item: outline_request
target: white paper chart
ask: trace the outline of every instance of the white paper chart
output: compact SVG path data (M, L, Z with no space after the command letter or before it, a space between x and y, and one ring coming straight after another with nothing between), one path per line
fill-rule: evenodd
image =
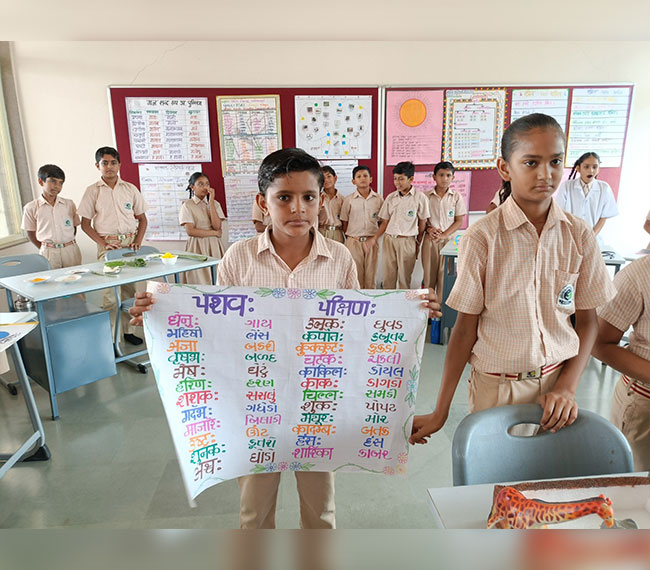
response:
M279 95L256 95L254 96L217 96L217 107L223 176L246 174L255 175L261 162L265 156L282 147Z
M142 194L149 208L146 213L148 218L147 235L147 240L182 240L186 238L186 233L179 223L179 213L182 201L188 199L189 195L187 191L188 181L192 173L202 170L200 164L139 164L140 187Z
M319 95L317 96L295 96L296 146L319 159L371 159L372 125L372 96L327 96Z
M211 152L207 98L126 98L126 108L132 159L133 163L154 162L211 162Z
M521 117L534 113L542 113L552 116L559 123L563 130L566 129L566 122L567 118L569 89L513 89L512 93L511 116L511 122Z
M224 182L226 202L228 214L228 230L229 242L234 242L251 237L255 236L257 233L252 222L252 208L255 198L259 191L258 188L257 177L250 175L240 175L238 176L228 176L224 177Z
M601 167L620 167L621 163L629 109L630 95L630 87L612 87L610 88L574 88L572 100L567 149L566 166L573 166L574 162L584 153L592 151L597 153L601 160Z
M336 188L343 197L353 193L357 189L352 182L352 173L354 169L358 164L358 160L320 160L321 166L331 166L336 173L337 177Z
M457 167L481 167L494 168L498 157L499 146L503 131L506 91L501 89L491 89L489 90L450 90L446 92L444 160L450 161Z

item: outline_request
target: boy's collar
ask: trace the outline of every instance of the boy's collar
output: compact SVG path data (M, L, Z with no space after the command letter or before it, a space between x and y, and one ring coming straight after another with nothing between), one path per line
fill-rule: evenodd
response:
M506 230L511 231L519 227L529 221L525 214L511 196L501 206L503 214L503 219ZM553 198L547 215L546 226L551 227L557 222L565 222L569 223L569 220L562 209L556 204Z
M42 193L38 199L41 203L49 204L49 203ZM60 195L57 195L54 202L56 203L63 199L61 197Z
M321 256L332 258L332 253L327 243L327 239L312 227L310 230L314 239L308 257L314 255L314 257ZM258 236L258 244L257 253L258 255L264 251L268 250L274 254L277 255L270 236L270 233L272 229L272 224L270 224L266 227L265 231Z

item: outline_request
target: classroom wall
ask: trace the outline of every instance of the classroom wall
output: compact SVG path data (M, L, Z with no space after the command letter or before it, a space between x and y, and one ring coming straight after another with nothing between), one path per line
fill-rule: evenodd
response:
M86 186L98 178L93 156L97 147L113 143L107 85L239 85L243 86L376 85L451 85L547 84L636 82L619 197L620 216L608 222L603 231L604 241L623 253L639 250L650 239L641 228L650 204L648 167L650 156L650 76L646 71L650 53L650 42L221 42L15 42L12 47L30 170L34 172L44 162L58 163L66 172L64 195L79 203ZM95 246L84 234L79 240L86 262L95 258ZM34 249L29 243L6 250L2 254L30 252ZM33 182L34 195L38 195L37 184Z

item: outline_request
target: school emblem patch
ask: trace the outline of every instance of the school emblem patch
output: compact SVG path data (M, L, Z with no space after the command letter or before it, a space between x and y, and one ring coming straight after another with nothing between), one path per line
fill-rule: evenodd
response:
M455 213L453 209L450 209L448 212L448 217L454 217L454 213Z
M574 286L571 284L567 284L561 291L558 297L557 303L561 306L569 306L573 304L574 298Z
M72 221L70 219L66 219L64 223L65 226L68 227L72 226Z
M373 218L377 218L378 213L376 212L372 214L372 218L375 219Z
M125 203L125 209L130 210L132 209L132 204L130 202L126 202L128 203Z
M415 213L414 210L409 210L407 214L409 218L410 217L414 217Z

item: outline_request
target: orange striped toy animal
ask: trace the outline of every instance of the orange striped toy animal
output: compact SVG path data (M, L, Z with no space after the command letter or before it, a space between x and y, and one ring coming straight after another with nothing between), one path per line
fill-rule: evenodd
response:
M604 520L607 527L612 527L614 523L614 517L611 500L603 495L573 502L550 502L534 499L529 499L512 487L504 487L496 496L488 521L487 527L519 529L542 528L549 524L554 524L574 520L592 514L596 514Z

